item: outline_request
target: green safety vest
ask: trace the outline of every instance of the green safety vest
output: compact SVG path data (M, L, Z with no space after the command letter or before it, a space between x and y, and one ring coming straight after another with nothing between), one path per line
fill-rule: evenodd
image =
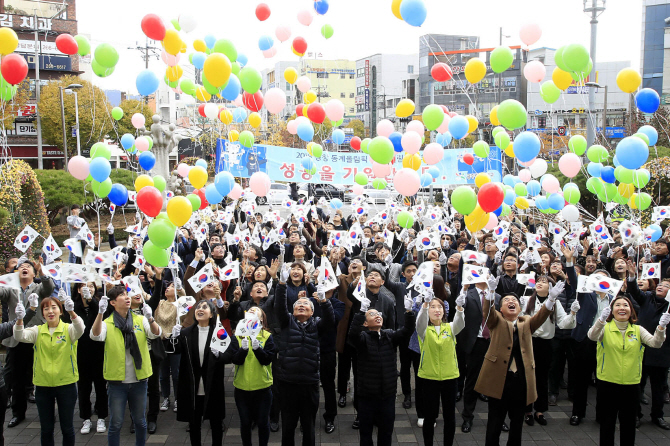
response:
M123 333L114 326L113 314L104 321L107 325L103 374L105 379L109 381L122 381L126 379L125 372L125 365L126 351ZM143 325L143 321L144 317L135 314L131 312L135 332L142 359L142 369L135 368L136 375L138 380L146 379L152 375L152 369L148 346L147 337Z
M458 363L456 353L456 339L451 330L450 323L442 323L438 331L435 326L429 324L423 341L418 337L421 353L420 363L418 371L418 376L424 379L436 380L439 381L453 379L459 377Z
M246 391L251 391L263 389L270 387L273 383L273 379L271 365L261 365L252 350L250 341L250 347L243 365L235 365L234 381L233 384L235 388ZM271 334L265 330L261 330L256 338L260 343L260 348L263 348ZM238 344L241 345L243 338L238 336Z
M644 347L641 341L639 325L629 323L624 336L613 320L606 324L603 330L603 339L597 345L597 379L617 384L627 385L640 384L641 376Z
M77 363L77 341L71 342L68 329L70 325L65 323L61 319L52 336L46 323L39 326L38 333L34 348L33 382L35 386L54 387L72 384L77 382L79 378Z

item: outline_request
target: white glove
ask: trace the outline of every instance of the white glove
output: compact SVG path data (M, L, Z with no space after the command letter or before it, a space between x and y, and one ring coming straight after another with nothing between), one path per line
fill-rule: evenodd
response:
M413 300L409 294L405 296L404 301L404 305L406 312L408 312L412 311L413 304Z
M31 308L36 308L39 304L39 296L35 293L31 293L28 298L29 304Z
M151 308L148 304L144 303L142 309L143 314L146 319L150 319L153 317L153 313Z
M222 308L224 307L224 303L223 299L219 296L218 298L217 296L216 304L217 308Z
M524 271L528 269L529 268L529 264L525 262L524 262L522 266L518 269L521 271Z
M611 309L610 306L606 306L601 313L599 317L599 321L604 324L611 313Z
M326 298L325 293L325 287L321 284L320 283L317 287L317 298L319 302L324 302Z
M301 238L301 244L305 245L307 244L306 239L303 235Z
M528 297L525 296L521 296L519 300L520 300L521 306L521 310L522 312L526 312L527 305L528 301Z
M211 351L215 358L219 358L220 352L218 350L212 349Z
M461 307L462 308L465 306L466 302L466 294L463 292L461 292L457 298L455 302L457 307Z
M634 258L635 256L635 249L631 246L630 246L627 251L628 257L630 258Z
M575 299L572 304L570 310L571 312L576 314L580 309L581 308L578 300L576 299Z
M285 253L285 248L286 250L284 243L279 243L280 253L283 256Z
M15 308L15 312L17 320L23 320L26 314L26 311L24 305L20 302L18 302Z
M91 298L90 289L87 287L89 286L83 286L81 289L81 295L83 299L90 300Z
M501 251L497 251L494 257L494 262L496 263L500 263L502 259L502 253Z
M281 275L280 280L283 283L287 283L289 276L289 270L286 268L282 267Z
M544 306L548 309L546 310L552 311L554 307L556 299L556 298L551 296L551 293L546 300L545 299Z
M393 258L392 258L391 254L388 254L384 260L384 263L388 265L392 263Z
M488 288L489 290L494 291L498 288L499 278L496 277L491 274L488 278L487 281Z
M249 348L249 341L247 337L246 337L242 340L241 344L241 348L244 350L248 350Z
M253 350L257 350L260 346L260 342L256 339L253 339L252 342L252 348Z
M416 240L412 240L412 241L408 243L407 248L408 251L413 249L414 248L416 244Z
M113 235L114 233L114 227L112 223L110 221L110 223L107 227L107 231L109 235Z
M549 297L553 299L554 300L562 293L565 287L565 283L562 281L558 281L554 287L550 283L549 290Z
M175 276L173 283L176 291L182 289L182 283L180 279L176 277Z
M368 298L364 298L361 302L361 309L360 311L364 313L368 311L369 308L371 303L369 299Z
M104 296L100 299L98 306L99 306L99 314L104 314L107 309L108 305L108 297Z
M64 289L62 288L61 288L58 293L58 300L62 302L67 298L67 295Z
M664 330L670 322L670 314L668 313L663 313L659 321L659 326L663 327Z
M180 336L182 326L178 324L173 327L171 335L174 338L176 338Z
M485 299L491 302L493 302L495 299L495 289L489 289L488 292L485 292Z
M612 258L614 254L614 250L612 249L608 249L607 257L610 258Z
M361 246L364 248L367 248L369 244L370 240L369 238L363 238L361 242Z
M645 258L648 262L652 260L651 253L651 252L648 248L644 250L644 254Z
M424 297L424 302L430 303L434 298L435 297L432 288L426 288L423 295Z
M65 300L64 304L64 308L66 312L74 311L74 304L73 300L69 297L68 296Z
M442 252L441 250L439 257L438 262L439 260L440 265L446 265L447 261L447 257L443 250Z

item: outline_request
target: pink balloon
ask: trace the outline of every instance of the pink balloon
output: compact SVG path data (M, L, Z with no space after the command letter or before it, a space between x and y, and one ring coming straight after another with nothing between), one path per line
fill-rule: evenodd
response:
M272 114L277 114L281 112L286 105L286 95L281 89L277 88L270 88L266 93L264 97L264 104L268 111Z
M537 42L540 38L542 34L542 31L538 24L532 23L528 24L525 24L521 27L520 32L520 38L523 43L529 46Z
M494 213L490 213L489 220L487 224L485 226L486 229L491 230L498 226L499 222L497 217Z
M453 112L449 112L448 114L450 118L452 118L458 115L456 114L458 113Z
M340 101L336 99L332 99L324 105L326 115L332 122L336 122L343 118L345 112L345 108L344 104Z
M445 112L444 118L442 124L438 127L437 132L441 134L445 134L448 130L448 126L451 119L451 117L446 113Z
M518 176L521 181L525 183L526 183L531 180L532 177L529 169L523 169L519 171Z
M420 188L420 176L416 171L410 168L402 168L394 174L393 183L397 192L404 196L412 196L416 194Z
M426 164L430 165L434 165L440 162L444 155L444 148L438 143L432 143L428 144L424 150L423 156L423 160Z
M299 12L297 16L299 23L300 23L305 26L309 26L312 22L313 21L313 17L311 11L308 9L304 9Z
M143 152L149 149L149 142L147 138L143 136L136 138L135 143L135 147L136 147L138 151Z
M406 128L406 132L415 132L419 134L421 136L424 134L425 130L424 125L421 121L417 120L413 120L408 124Z
M362 185L356 184L352 186L352 192L356 195L362 195L364 191L364 187Z
M231 199L236 200L240 198L243 192L243 190L240 184L236 183L231 190L228 195Z
M266 173L262 172L256 172L250 177L249 184L250 190L256 195L260 197L265 197L270 190L271 186L271 181L269 177Z
M401 141L401 145L405 152L409 154L414 154L418 152L422 144L422 140L421 135L413 131L409 131L403 135Z
M165 50L162 50L161 54L161 58L164 63L169 66L175 66L179 63L181 56L179 52L176 56L168 54Z
M542 187L546 192L551 193L556 193L560 191L560 184L557 178L551 174L547 174L542 177L541 182Z
M292 135L296 135L297 133L297 127L298 125L297 120L292 120L287 123L287 131Z
M277 49L276 46L273 46L273 47L269 49L262 52L265 58L270 58L274 57L277 53Z
M389 164L380 164L373 161L372 162L372 171L376 178L382 178L390 175L391 171L391 165Z
M241 107L245 106L244 105L244 103L242 95L240 94L233 102L236 106Z
M144 115L140 113L136 113L132 115L131 121L132 125L137 129L144 128L146 119Z
M378 122L376 127L377 133L379 136L383 136L388 138L394 131L394 126L392 122L386 119L385 119Z
M296 84L297 88L303 93L305 93L311 89L311 82L309 78L305 76L302 76L297 79Z
M182 163L180 163L177 168L178 175L183 178L187 177L191 167L186 164Z
M280 42L284 42L288 40L289 39L291 35L291 31L289 27L283 26L278 26L276 29L275 34L277 38Z
M544 78L546 74L546 69L543 63L537 60L533 60L527 64L524 68L524 76L529 82L540 83Z
M572 153L565 153L559 160L559 169L566 177L571 178L575 177L580 171L582 164L580 158L576 154Z
M77 155L71 158L68 163L68 170L70 174L74 177L79 180L84 180L88 177L89 173L89 161L82 156Z
M537 158L533 158L533 159L527 162L524 162L520 161L517 159L518 164L524 167L529 167L533 165L536 159Z

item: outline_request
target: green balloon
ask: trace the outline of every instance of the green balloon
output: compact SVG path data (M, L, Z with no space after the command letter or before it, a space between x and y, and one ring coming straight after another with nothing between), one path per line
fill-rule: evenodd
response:
M12 100L16 93L18 89L18 85L12 85L7 82L0 74L0 99L4 102L8 102Z
M110 160L111 156L111 151L107 145L107 144L101 142L97 142L91 147L90 154L90 158L92 159L101 157Z
M227 56L231 63L236 61L238 56L237 50L232 42L226 39L220 39L215 42L215 44L212 49L212 53L221 53Z
M389 164L393 158L395 153L393 144L390 139L384 136L376 136L369 144L368 149L371 159L376 162L380 164Z
M212 95L216 95L219 94L220 90L219 88L213 86L207 79L203 71L202 76L202 80L203 86L208 93Z
M578 203L581 197L581 193L578 187L571 187L564 190L564 199L569 203L574 205Z
M333 122L332 121L332 126L335 127L339 127L343 122L344 117L343 119L342 117L339 121Z
M596 177L592 177L587 180L586 185L588 191L594 194L598 194L603 188L603 183L601 179Z
M566 47L567 46L561 46L555 51L554 56L554 60L556 64L560 69L564 71L569 72L571 71L566 65L564 61L564 51Z
M514 60L514 56L510 48L506 46L501 46L496 48L491 52L490 59L490 65L492 70L496 73L501 73L505 71L510 68Z
M513 99L509 99L502 102L498 107L498 118L501 124L506 128L510 130L513 130L521 128L526 125L527 119L527 112L524 106L519 102Z
M609 158L609 154L606 148L600 145L593 145L588 149L587 154L588 159L593 162L600 163L605 161Z
M508 205L504 203L503 203L502 207L503 207L501 214L502 217L509 215L511 211L511 207Z
M633 136L642 139L647 145L647 146L651 145L649 144L650 142L648 137L646 134L638 132L631 136Z
M650 179L650 172L646 169L642 168L634 171L633 174L633 179L632 183L638 188L643 188L649 183Z
M508 133L503 129L503 130L497 133L494 137L494 141L497 147L498 147L502 150L505 150L509 145L511 141L511 140Z
M111 68L115 67L118 62L119 56L117 50L111 45L107 43L102 44L97 46L94 53L94 57L97 62L103 67L107 68Z
M622 183L629 184L633 183L633 171L622 166L617 166L614 171L615 177L618 181Z
M451 198L451 202L456 211L463 215L468 215L474 211L477 205L477 196L473 189L467 186L458 186L452 193Z
M614 184L608 183L604 183L604 188L598 193L598 197L600 201L607 203L611 202L618 193L618 189Z
M383 190L387 187L387 183L385 179L381 178L378 178L374 179L372 184L375 189L379 190Z
M501 126L496 126L492 131L491 133L494 138L496 137L498 133L503 132L505 132L505 128Z
M162 249L157 246L150 240L144 244L142 253L148 263L154 266L163 268L168 266L169 258L169 251L166 249Z
M490 146L484 141L480 140L476 142L475 142L473 146L473 150L475 155L481 158L488 158L490 151ZM509 136L508 139L509 141Z
M241 144L245 147L249 148L253 147L255 140L253 133L247 130L243 131L239 134L239 140Z
M118 107L114 107L111 113L114 120L118 121L123 118L124 112L122 108Z
M365 153L369 153L368 149L369 143L370 145L371 139L370 138L366 138L361 141L361 151Z
M525 184L523 183L517 183L514 187L514 191L517 196L526 197L527 195L527 189Z
M91 66L92 70L97 76L102 78L110 76L114 71L114 67L108 68L101 65L98 62L95 58L91 60Z
M320 158L323 154L323 148L321 145L317 144L313 144L312 147L312 153L315 158Z
M74 38L78 45L78 54L81 56L86 56L91 53L90 52L91 49L90 44L87 38L81 35L78 35L74 37Z
M327 39L331 38L333 35L334 31L332 26L328 24L326 24L322 26L321 31L322 36Z
M190 95L194 95L196 91L197 88L193 80L189 79L182 79L180 82L179 86L180 88L185 94Z
M196 211L200 208L201 204L201 200L199 196L195 194L190 194L186 197L191 203L192 207L192 211Z
M95 180L91 180L91 187L93 192L96 196L100 198L106 198L111 191L112 187L112 182L110 178L108 178L102 182L98 182Z
M171 247L174 241L175 233L175 225L168 220L155 218L150 224L147 231L150 241L158 248L163 249L167 249Z
M571 44L564 48L562 55L563 61L569 71L580 72L587 70L589 62L589 54L587 49L582 44Z
M239 76L239 73L241 69L241 65L237 62L234 62L231 64L232 68L232 74Z
M368 178L366 174L362 172L358 172L355 176L354 181L358 184L364 186L368 184Z
M151 150L153 146L153 138L152 140L151 136L146 136L144 137L148 140L149 144L149 148L146 150Z
M314 166L310 169L309 169L305 171L311 175L315 175L317 170L316 166Z
M167 76L164 77L164 82L171 88L177 88L179 84L179 80L171 81L168 80Z
M540 95L545 102L552 104L556 102L560 98L561 90L554 84L553 80L548 80L541 85L540 90Z
M165 190L166 186L166 181L164 177L160 175L155 175L153 178L154 183L154 187L160 191L161 193Z
M629 199L624 197L619 194L616 194L618 195L614 197L613 201L617 202L619 204L624 205L628 203Z
M643 193L639 193L635 199L635 203L639 210L645 210L651 205L652 199L650 195L648 193L642 192Z
M411 228L414 224L414 218L410 212L406 211L401 211L397 216L397 224L403 228L407 229Z
M582 156L586 151L587 145L587 141L583 136L579 135L573 135L569 140L568 144L569 150L579 156Z
M436 130L442 123L444 119L444 113L441 107L435 104L430 104L424 108L422 115L423 122L427 129L431 131Z
M181 31L181 27L177 19L172 19L171 22L176 31Z
M262 84L262 79L260 74L255 68L247 66L240 70L239 77L240 83L244 91L250 94L256 93L260 88Z

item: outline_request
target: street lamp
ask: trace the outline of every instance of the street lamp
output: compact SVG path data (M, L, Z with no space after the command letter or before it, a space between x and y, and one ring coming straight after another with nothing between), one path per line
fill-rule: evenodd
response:
M603 118L602 123L603 135L605 139L607 136L606 132L607 126L607 104L608 86L602 86L596 82L588 82L584 85L591 88L603 88L604 90Z
M75 125L77 141L77 154L81 156L80 149L80 139L79 124L78 105L78 101L77 90L83 87L81 84L71 84L63 90L69 94L74 94L75 102L75 115L76 123Z
M606 0L583 0L583 11L591 16L590 25L591 23L590 55L593 65L592 71L596 72L596 49L598 16L604 12L606 8ZM593 143L595 136L595 125L588 121L587 126L587 146L590 147ZM588 104L589 112L593 111L595 99L595 92L591 89L589 92L589 97Z

